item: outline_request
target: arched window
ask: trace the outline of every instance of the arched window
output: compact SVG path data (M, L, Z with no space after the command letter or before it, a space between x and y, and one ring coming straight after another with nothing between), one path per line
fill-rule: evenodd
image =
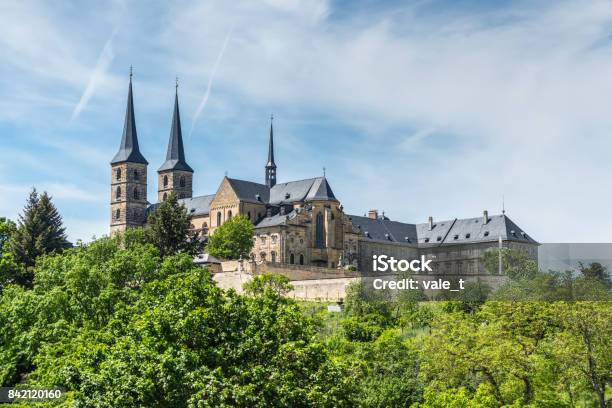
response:
M133 175L134 180L139 180L139 174L138 170L134 170Z
M165 176L163 178L163 186L166 187L168 186L168 178L169 177Z
M217 212L217 226L220 226L221 224L221 212Z
M116 189L116 200L120 200L122 191L121 192L121 188L119 185Z
M325 230L323 214L322 213L318 213L316 217L316 247L319 248L324 248L325 246Z
M273 251L271 253L271 261L272 263L276 263L276 253L277 252Z
M228 212L228 217L227 215L228 220L232 218L232 212L230 209Z
M208 228L208 226L206 222L203 223L203 228Z
M179 183L180 187L185 187L186 183L185 178L185 176L181 176L179 180Z
M247 217L250 221L251 219L251 215L250 211L248 212L247 213Z
M164 193L163 196L163 201L166 201L167 197L167 193Z
M300 265L304 265L304 258L303 254L300 254L299 259L299 263Z
M290 256L290 264L294 264L295 262L295 258L293 253L291 253Z
M137 187L134 187L133 194L133 198L136 200L140 199L139 198L139 192Z
M119 209L118 208L115 212L115 219L118 220L119 220L121 214L121 210Z
M116 171L116 180L120 180L122 175L122 172L120 168L119 167Z
M261 261L265 261L266 257L266 253L265 252L261 252L260 255L260 259Z

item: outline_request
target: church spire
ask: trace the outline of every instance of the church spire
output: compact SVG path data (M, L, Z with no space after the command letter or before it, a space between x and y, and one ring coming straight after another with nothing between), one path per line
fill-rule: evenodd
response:
M132 69L130 66L130 77L126 113L122 138L119 150L112 160L110 164L116 164L124 162L148 164L148 163L139 150L137 135L133 101L132 82Z
M158 170L159 171L172 170L179 170L193 172L193 169L186 163L183 142L178 100L178 80L177 78L176 86L174 110L168 147L167 152L166 160Z
M265 177L266 185L271 189L276 183L276 165L274 161L274 153L273 130L273 117L271 114L270 133L269 140L268 161L265 168Z

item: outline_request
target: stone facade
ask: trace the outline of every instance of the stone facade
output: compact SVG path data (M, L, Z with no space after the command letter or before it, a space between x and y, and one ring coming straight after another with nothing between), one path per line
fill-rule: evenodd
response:
M112 234L125 230L130 227L141 226L146 222L146 211L148 206L147 197L147 165L138 163L122 163L111 166L111 201L110 205L111 215L110 229Z

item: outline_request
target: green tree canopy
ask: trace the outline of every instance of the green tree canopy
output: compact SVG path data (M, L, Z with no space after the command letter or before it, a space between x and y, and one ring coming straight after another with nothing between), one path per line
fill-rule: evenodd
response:
M34 188L29 196L22 214L20 215L18 224L11 240L11 250L17 262L22 264L31 269L40 255L59 253L71 246L67 239L60 214L52 202L50 197L45 191L41 196ZM17 279L18 283L29 286L32 282L33 274L30 271Z
M196 232L192 230L191 221L192 217L187 211L184 205L179 204L176 194L172 193L166 200L159 204L157 208L149 215L148 219L146 232L148 240L156 246L159 251L162 258L180 253L186 253L194 256L202 251L202 244Z
M209 239L206 249L209 254L215 257L223 259L229 259L248 258L253 245L253 225L246 217L239 215L228 220L215 230Z

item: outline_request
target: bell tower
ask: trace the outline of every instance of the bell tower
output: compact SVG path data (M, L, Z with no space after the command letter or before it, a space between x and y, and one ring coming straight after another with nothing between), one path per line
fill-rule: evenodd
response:
M166 160L158 170L158 202L163 202L173 191L180 198L192 198L193 169L187 163L185 157L180 118L178 99L178 82L177 80L176 88L174 109L168 146Z
M265 184L270 188L274 187L276 183L276 169L277 167L274 161L274 154L273 131L273 116L269 119L271 120L270 129L269 142L268 157L268 161L265 167Z
M147 198L147 167L148 163L139 150L134 111L132 85L132 73L130 67L130 78L124 128L119 150L110 163L111 167L111 199L110 203L111 211L110 231L112 235L124 231L128 228L143 226L146 220Z

